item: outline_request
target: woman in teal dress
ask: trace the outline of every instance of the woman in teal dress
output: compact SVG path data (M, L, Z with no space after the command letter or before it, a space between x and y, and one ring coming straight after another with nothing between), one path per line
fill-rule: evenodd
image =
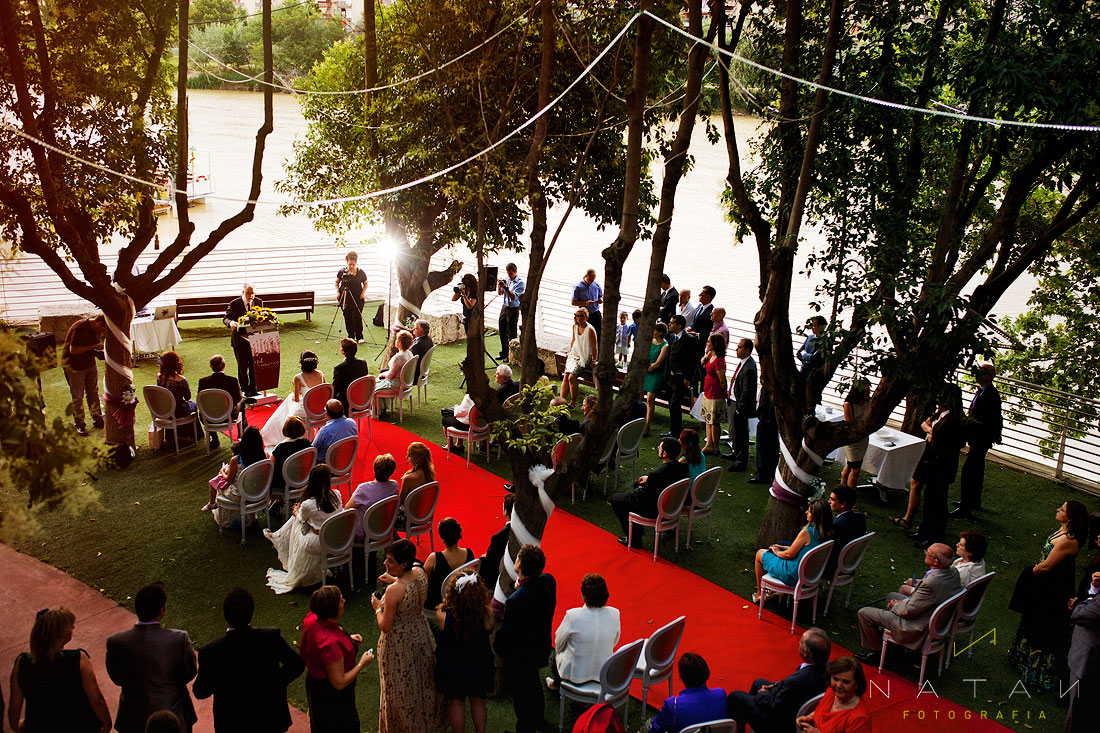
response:
M819 499L811 502L806 511L807 524L800 531L793 542L788 546L776 544L767 549L758 550L755 557L756 589L753 594L753 602L757 603L761 580L764 574L768 573L786 585L793 585L797 582L799 562L806 553L822 542L832 538L832 514L827 502Z
M681 456L679 461L688 465L689 478L692 484L698 476L707 469L705 455L701 452L699 435L697 431L690 429L685 429L680 432L679 440L681 447Z
M1044 545L1040 563L1021 572L1008 607L1022 614L1018 631L1009 652L1009 659L1027 690L1055 690L1068 675L1067 658L1070 639L1070 630L1068 600L1074 593L1075 557L1087 541L1088 525L1088 510L1080 501L1070 500L1056 509L1056 518L1062 527L1048 537Z
M666 340L667 328L665 324L657 322L653 330L653 336L650 348L650 365L647 370L644 381L643 390L646 395L646 415L643 436L648 436L651 420L653 413L656 394L660 389L664 381L667 364L666 364L669 346Z

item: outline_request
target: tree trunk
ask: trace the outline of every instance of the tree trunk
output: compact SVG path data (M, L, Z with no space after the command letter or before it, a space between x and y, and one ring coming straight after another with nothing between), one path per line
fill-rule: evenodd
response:
M129 337L133 315L129 300L124 296L120 296L107 303L97 303L108 320L108 328L105 340L104 381L103 409L104 413L104 437L106 442L136 447L135 424L120 425L114 416L115 408L106 400L118 401L126 390L134 390L132 366L132 345ZM135 398L141 400L136 393Z

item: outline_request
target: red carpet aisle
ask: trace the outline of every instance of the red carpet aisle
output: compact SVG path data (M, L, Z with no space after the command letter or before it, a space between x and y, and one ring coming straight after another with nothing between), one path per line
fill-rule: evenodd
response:
M757 676L777 680L796 670L798 662L798 635L789 634L789 621L766 611L762 621L757 620L756 606L730 592L661 558L654 564L651 552L625 551L613 535L562 510L556 510L549 521L543 545L548 559L547 569L558 581L558 598L555 628L567 609L580 605L580 582L584 574L598 571L607 581L611 594L610 604L621 610L622 626L621 643L644 637L683 613L688 619L680 650L702 652L712 669L711 686L747 690ZM928 691L918 697L916 684L896 675L865 667L872 685L867 696L877 730L906 731L967 731L1007 729ZM473 464L467 471L464 458L453 454L449 463L440 445L425 441L431 449L442 492L435 519L453 515L463 526L462 544L481 554L493 533L502 526L503 479ZM362 440L355 470L356 483L371 478L373 459L382 452L392 452L398 464L397 477L409 468L404 454L408 444L421 438L387 422L373 421L373 440ZM260 425L271 412L270 408L249 412L249 423ZM668 689L659 687L649 693L650 702L663 700ZM424 558L430 551L427 538L421 538L419 557ZM848 652L834 646L834 657ZM640 683L635 683L635 697L640 699ZM674 692L679 690L678 677L674 678ZM996 705L989 712L996 716Z

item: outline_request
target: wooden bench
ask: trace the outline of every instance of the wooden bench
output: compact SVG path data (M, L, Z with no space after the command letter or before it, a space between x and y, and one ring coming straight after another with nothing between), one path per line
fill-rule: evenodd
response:
M238 295L195 298L176 298L176 319L180 320L222 318L229 304ZM303 291L286 293L256 294L263 306L280 315L298 313L305 313L307 321L311 319L315 304L315 291Z

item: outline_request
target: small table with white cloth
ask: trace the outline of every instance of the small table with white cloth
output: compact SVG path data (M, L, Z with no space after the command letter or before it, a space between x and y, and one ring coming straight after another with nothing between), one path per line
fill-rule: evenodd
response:
M140 317L133 320L131 326L131 336L134 354L146 354L157 355L166 350L172 349L182 341L181 336L174 319L170 318L155 319L151 317Z
M891 489L908 491L910 480L925 450L925 440L915 436L889 428L882 428L869 436L868 448L863 460L862 469L875 475L872 486L878 489L881 501L886 502L886 489Z

